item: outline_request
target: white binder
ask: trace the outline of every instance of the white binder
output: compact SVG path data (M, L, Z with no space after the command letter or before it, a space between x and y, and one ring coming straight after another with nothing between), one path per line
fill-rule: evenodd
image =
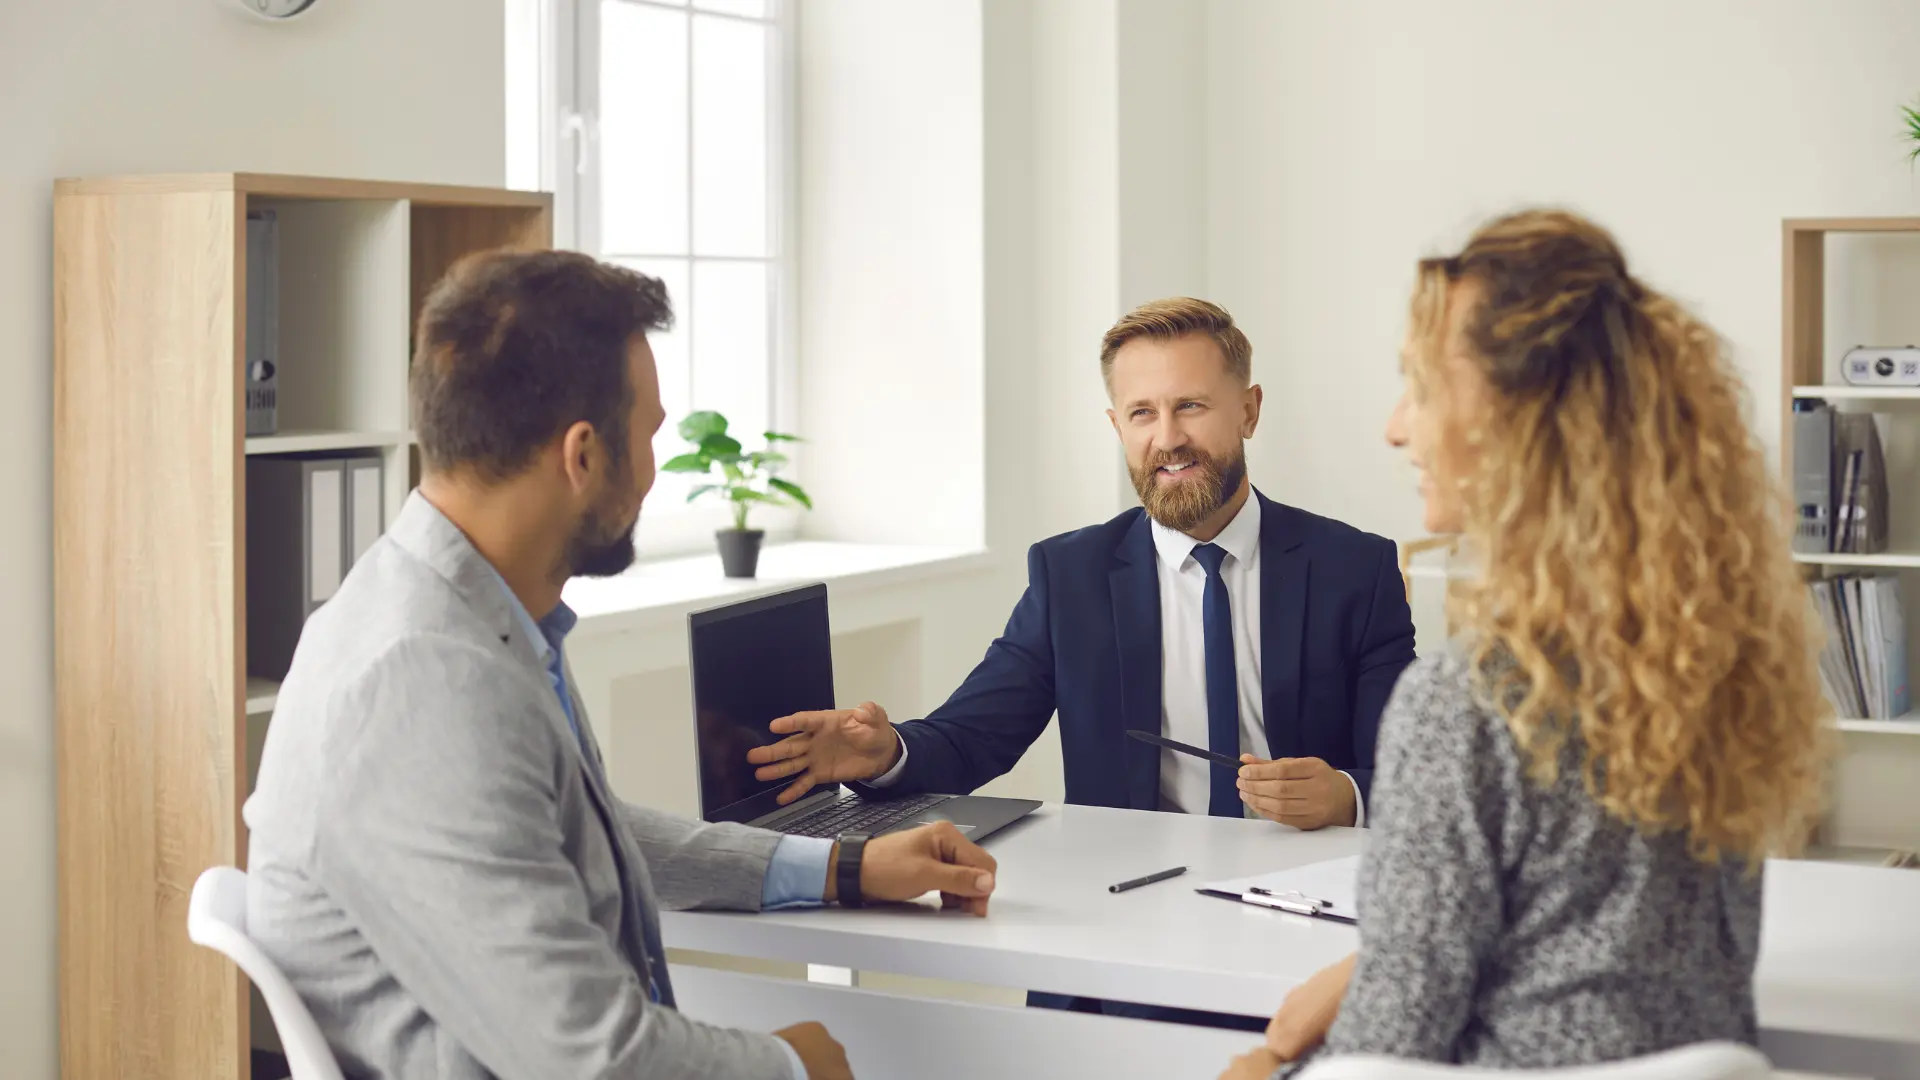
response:
M347 556L349 568L360 559L384 531L384 464L379 458L360 458L347 461L348 552Z

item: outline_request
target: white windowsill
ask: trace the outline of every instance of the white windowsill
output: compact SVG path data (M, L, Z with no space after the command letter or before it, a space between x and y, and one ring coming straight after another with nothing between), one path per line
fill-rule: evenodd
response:
M991 565L991 555L983 549L969 548L879 545L817 541L800 541L768 545L761 554L757 579L726 579L717 553L643 563L616 577L601 579L576 578L567 584L562 597L580 618L577 632L603 633L642 628L723 603L818 582L827 582L832 593L869 589L983 569Z

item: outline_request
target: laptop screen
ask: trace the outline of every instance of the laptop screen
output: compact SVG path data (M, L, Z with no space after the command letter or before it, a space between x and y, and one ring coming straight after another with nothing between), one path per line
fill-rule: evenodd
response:
M779 740L768 728L772 720L798 712L831 709L835 706L827 593L822 583L690 615L689 629L699 783L703 817L709 821L750 821L780 808L775 797L792 779L769 782L756 781L746 753L754 747Z

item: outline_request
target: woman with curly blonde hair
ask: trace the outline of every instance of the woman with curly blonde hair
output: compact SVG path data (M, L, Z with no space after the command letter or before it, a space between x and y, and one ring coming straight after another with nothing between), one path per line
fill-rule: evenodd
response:
M1331 1051L1505 1067L1564 1066L1638 1056L1700 1040L1756 1041L1752 979L1759 934L1762 860L1800 844L1820 808L1830 711L1819 689L1809 605L1789 553L1784 506L1742 413L1742 391L1714 332L1675 303L1633 277L1610 234L1572 213L1531 210L1488 222L1457 255L1420 264L1404 365L1406 392L1387 429L1418 470L1428 530L1457 535L1475 570L1451 589L1452 646L1409 667L1383 717L1368 850L1360 879L1361 951L1298 989L1273 1020L1267 1048L1240 1060L1228 1076L1261 1076L1325 1038Z

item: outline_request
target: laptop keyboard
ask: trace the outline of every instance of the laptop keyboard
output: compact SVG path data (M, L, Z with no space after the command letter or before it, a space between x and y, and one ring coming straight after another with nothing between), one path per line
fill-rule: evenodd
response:
M793 820L778 824L775 828L785 834L832 839L846 833L874 833L947 800L945 795L923 795L895 801L871 801L855 797L843 798Z

